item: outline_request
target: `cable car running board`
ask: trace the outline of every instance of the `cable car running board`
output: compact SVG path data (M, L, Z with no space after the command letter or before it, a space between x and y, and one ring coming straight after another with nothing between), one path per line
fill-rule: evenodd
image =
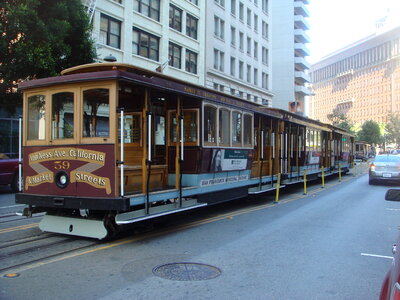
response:
M193 209L205 206L207 206L207 203L199 203L201 204L196 204L180 208L176 208L176 204L171 204L153 207L149 208L149 214L145 215L145 209L135 211L126 213L118 214L115 217L115 221L117 225L129 224L163 216L176 213Z

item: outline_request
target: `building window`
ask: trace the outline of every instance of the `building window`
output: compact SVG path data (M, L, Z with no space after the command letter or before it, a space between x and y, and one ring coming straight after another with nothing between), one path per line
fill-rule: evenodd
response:
M133 28L132 50L134 54L151 59L157 61L159 60L159 38L153 35L135 28Z
M225 22L223 20L216 16L214 16L214 35L219 38L223 40L224 38L224 24Z
M262 21L262 37L266 39L268 39L268 24L264 21Z
M254 79L253 77L254 81L254 85L258 85L258 69L255 68L254 71Z
M258 29L258 16L256 15L254 15L254 29L257 33Z
M214 68L223 72L224 70L224 52L220 51L221 50L214 49Z
M247 37L247 54L250 55L251 55L251 38L249 37Z
M262 6L263 12L264 10L267 14L268 12L268 0L262 0Z
M231 76L235 76L235 69L236 61L235 57L232 57L231 55L230 62L230 72Z
M257 61L258 57L258 44L255 40L254 43L254 59L256 59Z
M268 65L269 61L268 58L269 52L268 54L268 49L264 47L262 47L262 62L267 65Z
M181 59L182 47L170 42L169 45L169 65L179 69L181 68Z
M247 82L251 82L251 66L249 65L247 65L247 72L246 74Z
M240 21L242 21L243 23L244 17L244 5L241 1L239 4L239 17Z
M236 29L233 27L231 27L231 46L235 47L236 45L235 46L236 42Z
M225 7L225 0L215 0L215 4L216 3L221 6L224 7Z
M194 39L197 39L197 35L198 19L189 14L187 14L186 17L186 35Z
M236 0L231 0L231 14L235 16L236 16Z
M174 29L180 32L182 31L182 10L172 5L170 5L169 10L169 27Z
M244 40L243 33L241 32L239 32L239 50L243 51L244 45Z
M101 16L100 33L100 42L106 45L108 45L116 48L120 48L121 34L121 22L115 19L108 16L102 14Z
M247 25L251 27L251 10L249 9L247 9Z
M198 0L188 0L191 2L195 4L196 5L198 5Z
M262 74L262 88L268 90L268 74L264 72Z
M160 0L133 0L133 4L134 10L157 21L161 20L160 19Z
M188 72L192 73L197 74L197 53L194 52L189 50L186 50L186 57L185 70Z
M244 63L241 61L239 61L239 78L242 79L243 79L243 73Z

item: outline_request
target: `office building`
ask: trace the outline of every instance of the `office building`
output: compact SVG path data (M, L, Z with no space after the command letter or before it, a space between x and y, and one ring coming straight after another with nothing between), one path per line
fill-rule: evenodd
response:
M390 113L400 112L400 26L387 31L380 31L333 53L311 67L311 73L312 89L314 94L310 103L310 117L325 122L330 122L327 116L332 113L335 109L345 114L349 120L359 126L368 120L373 120L379 123L386 123Z

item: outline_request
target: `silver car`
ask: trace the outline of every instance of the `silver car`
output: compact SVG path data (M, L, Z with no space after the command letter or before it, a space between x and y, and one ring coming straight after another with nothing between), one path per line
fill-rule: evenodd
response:
M400 155L393 155L385 154L383 155L377 155L374 160L371 164L369 170L369 184L371 185L378 181L385 181L400 182Z

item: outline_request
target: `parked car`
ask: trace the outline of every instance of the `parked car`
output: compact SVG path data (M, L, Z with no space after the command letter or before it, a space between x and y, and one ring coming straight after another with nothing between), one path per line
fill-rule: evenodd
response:
M371 164L369 170L369 184L371 185L379 181L383 181L400 182L400 156L398 155L382 154L384 155L377 155Z
M400 236L396 244L392 246L392 251L394 255L393 263L386 276L381 287L380 300L400 300ZM389 189L386 193L385 200L394 201L400 201L400 189Z
M18 192L19 188L19 163L18 159L14 158L10 158L10 157L3 153L0 153L0 185L10 185L13 192Z

